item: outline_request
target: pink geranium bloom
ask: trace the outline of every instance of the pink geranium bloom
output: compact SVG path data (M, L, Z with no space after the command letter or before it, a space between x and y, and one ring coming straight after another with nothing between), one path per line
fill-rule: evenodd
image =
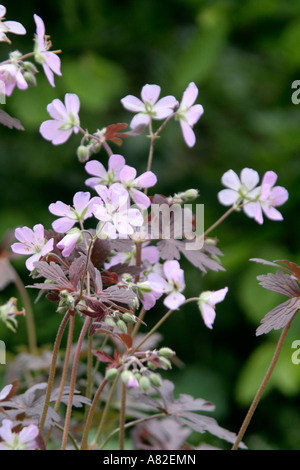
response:
M62 249L62 254L64 257L68 257L72 252L75 248L77 243L81 240L81 232L80 230L75 228L76 229L71 229L62 240L60 240L57 244L57 249L58 247L61 251Z
M135 232L133 228L134 227L143 225L143 217L140 211L134 208L129 208L129 198L128 193L122 185L118 183L115 183L108 188L102 185L98 185L94 188L103 201L103 204L94 204L93 213L97 219L103 222L101 230L101 234L113 239L116 238L117 234L127 237Z
M0 442L0 450L36 450L39 446L37 440L39 433L39 429L35 424L31 424L25 427L18 433L12 431L14 424L11 420L4 419L0 428L0 437L3 442Z
M188 86L184 93L178 109L176 113L176 118L179 120L184 139L187 145L190 147L194 146L196 140L194 132L192 128L200 118L204 111L203 106L199 104L193 105L198 95L198 89L195 83L191 82Z
M49 51L51 46L51 42L47 40L47 36L45 34L45 26L43 20L39 16L35 14L34 18L36 25L36 32L34 54L35 60L42 65L45 74L51 86L55 87L54 80L54 73L61 76L61 62L59 58L56 53Z
M33 227L33 230L27 227L19 228L15 229L15 236L20 243L14 243L11 247L12 251L15 253L27 255L31 254L30 258L27 259L26 264L27 269L31 271L34 269L34 263L40 259L40 258L53 250L53 245L54 241L53 238L47 241L45 240L44 235L44 228L42 224L38 224Z
M6 8L2 5L0 5L0 41L2 42L6 42L10 43L11 41L7 38L6 34L9 33L13 33L18 35L22 35L26 34L26 30L21 23L14 21L3 21L6 13Z
M142 174L138 177L136 177L137 172L135 168L125 165L120 172L119 178L122 184L128 191L133 201L139 206L143 208L148 208L150 204L150 200L147 195L138 190L141 188L148 188L153 186L157 183L157 178L153 172L147 171Z
M60 217L52 223L52 226L55 231L59 233L64 233L69 231L73 227L76 222L82 222L93 215L92 211L94 202L101 203L101 201L98 197L90 199L90 192L77 192L73 198L73 207L70 206L60 201L58 201L49 205L49 211L53 214Z
M249 201L255 201L261 189L257 187L259 180L259 175L254 169L244 168L241 172L240 177L232 170L227 171L222 177L221 181L228 189L221 190L218 194L218 198L220 203L226 206L235 205Z
M126 109L132 112L137 113L131 121L130 125L131 129L141 125L147 126L152 118L158 120L164 119L173 113L175 108L178 104L177 100L172 96L167 96L158 100L161 90L159 86L146 84L142 89L141 94L142 100L129 94L120 101Z
M169 260L164 263L163 267L164 277L158 274L154 273L150 273L148 277L148 282L152 290L153 291L158 294L168 294L164 301L164 305L168 308L174 310L178 308L185 300L185 296L180 292L185 288L184 276L184 272L181 268L177 260Z
M55 145L62 144L67 141L73 132L78 134L80 122L79 117L80 102L78 97L76 94L68 93L65 96L65 103L64 105L60 99L54 99L47 107L47 111L53 119L45 121L40 125L40 132L44 139L51 141Z
M121 155L117 154L113 154L109 157L108 164L108 170L105 169L104 165L100 162L96 160L92 160L86 163L85 168L88 174L92 175L93 177L86 180L85 184L93 188L97 185L109 185L114 183L119 182L119 174L121 170L125 164L125 158Z
M263 222L263 213L268 218L275 221L279 221L283 220L283 215L274 207L280 206L285 203L288 199L289 195L287 190L283 187L279 186L274 186L277 180L277 174L272 171L267 171L264 176L261 184L260 193L259 197L257 201L245 205L244 210L250 218L252 216L257 223L262 224Z
M211 329L215 319L216 314L215 311L215 305L220 302L223 301L228 291L228 287L215 291L206 291L201 294L198 301L198 305L204 322L207 327Z
M0 65L0 79L5 85L3 92L8 96L12 96L11 95L17 85L17 88L23 90L28 88L28 84L25 79L23 73L23 68L16 62Z

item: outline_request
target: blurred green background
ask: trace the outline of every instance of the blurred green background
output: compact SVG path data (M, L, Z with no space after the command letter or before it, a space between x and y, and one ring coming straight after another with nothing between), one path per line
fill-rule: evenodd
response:
M186 296L195 296L204 289L230 288L225 301L217 307L217 317L212 331L205 327L195 305L190 304L174 314L162 330L165 344L175 349L185 368L175 368L164 377L176 380L177 393L185 392L215 402L215 416L221 426L237 432L274 351L279 331L257 339L255 331L261 319L271 308L286 299L260 288L255 276L268 272L268 268L249 262L250 257L260 257L271 260L284 258L299 263L298 211L300 196L300 107L291 102L293 80L300 79L300 4L298 0L228 1L196 0L122 0L55 0L48 2L29 0L20 4L14 1L6 2L7 19L20 21L27 29L27 37L10 36L13 44L0 43L2 61L10 51L17 49L24 53L31 50L35 26L32 13L42 16L52 40L53 50L61 49L62 77L55 77L56 88L51 88L42 72L37 76L38 86L25 91L16 90L2 108L22 121L26 132L1 127L0 152L0 240L10 228L41 223L49 229L54 218L48 211L48 205L57 200L71 203L74 192L85 189L86 174L75 156L79 139L73 136L66 144L56 147L39 136L39 125L48 118L46 105L55 98L63 99L65 92L77 93L81 101L81 125L93 132L115 122L129 122L133 115L122 108L119 100L127 94L139 95L144 83L155 83L161 85L162 95L173 94L179 100L189 82L194 81L199 90L197 102L203 105L205 113L195 128L198 143L191 149L186 148L177 122L171 122L156 145L153 168L159 178L155 191L168 195L193 187L200 190L199 203L205 203L205 228L225 212L216 199L222 174L230 168L239 173L244 166L256 169L261 176L269 169L279 174L278 183L288 189L291 198L281 209L285 222L266 221L262 227L241 213L232 214L212 235L218 237L226 272L202 274L183 261L186 272ZM245 443L252 449L300 449L300 366L292 363L292 342L300 337L300 320L296 318L289 332L280 361L246 434ZM34 306L39 345L52 344L59 320L50 303L42 299ZM144 136L124 141L122 148L112 147L140 172L145 171L148 143ZM13 355L26 340L25 321L20 318L18 331L15 335L0 325L0 338L6 342L8 351ZM22 259L15 259L13 263L26 285L31 282ZM0 293L0 305L17 292L11 284ZM149 313L149 326L159 318L163 309ZM106 164L106 156L101 152L100 156ZM33 301L37 293L29 291Z

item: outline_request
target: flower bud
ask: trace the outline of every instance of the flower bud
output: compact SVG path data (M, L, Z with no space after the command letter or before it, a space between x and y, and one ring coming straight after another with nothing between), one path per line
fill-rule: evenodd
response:
M105 376L107 380L114 380L116 377L118 373L118 370L115 368L111 368L107 370L106 371Z
M173 357L176 353L174 351L167 347L164 347L159 350L159 355L167 358L169 357Z
M149 390L150 386L150 381L146 376L142 376L139 381L139 384L141 388L145 391Z
M133 314L125 313L122 315L122 319L127 323L134 323L136 322L136 318Z
M38 70L35 65L31 62L30 61L27 61L23 62L23 64L24 70L29 72L36 73L38 72Z
M148 363L147 361L147 368L151 370L155 370L157 367L157 366L153 364L153 363L149 361Z
M112 317L110 316L106 316L104 321L106 321L104 322L110 326L115 327L116 325L116 324Z
M148 282L146 281L144 282L138 282L137 285L138 289L143 292L151 292L152 290Z
M120 318L117 322L117 326L119 327L122 332L126 333L127 331L127 327L125 322L121 319Z
M161 366L164 370L171 369L172 367L171 362L166 358L162 356L160 356L160 361L162 362L162 366Z
M128 370L124 370L121 374L121 378L122 382L126 384L130 379L134 377L131 371Z
M152 385L157 386L155 387L159 387L163 384L162 383L161 379L158 377L159 376L153 373L151 373L149 377L149 379Z
M77 155L79 162L83 163L84 162L88 160L89 156L89 150L86 146L82 145L80 145L77 149Z
M23 75L24 79L25 79L27 84L30 86L36 86L37 83L36 80L35 76L30 72L29 71L25 71Z

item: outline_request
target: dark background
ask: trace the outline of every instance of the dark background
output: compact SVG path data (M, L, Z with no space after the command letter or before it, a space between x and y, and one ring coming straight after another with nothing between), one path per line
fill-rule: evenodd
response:
M199 90L197 102L203 105L205 113L195 128L197 143L192 149L186 148L177 122L171 122L156 145L152 170L159 176L155 192L168 195L194 187L200 190L199 203L205 204L205 228L209 227L226 209L217 202L217 193L222 187L220 180L223 173L231 168L238 173L245 167L257 169L261 177L268 169L278 173L278 185L286 187L290 195L289 201L280 209L284 217L284 222L265 221L262 227L242 213L234 214L211 235L218 237L226 273L209 273L204 278L197 269L183 262L186 272L186 296L195 296L205 289L230 288L225 301L217 307L217 317L212 331L205 327L196 306L191 304L176 312L162 329L163 343L173 348L185 366L166 373L164 377L176 380L176 393L184 392L213 401L216 406L215 416L220 425L237 432L274 351L279 331L257 339L254 333L261 319L271 308L286 299L260 288L255 276L269 271L266 267L250 263L249 258L286 259L299 263L298 211L300 195L300 107L291 102L293 80L300 79L300 3L296 0L233 1L169 0L117 1L109 0L55 0L48 3L30 0L25 2L6 2L7 19L19 21L28 29L26 37L9 36L13 44L0 43L1 59L5 60L9 51L17 49L24 53L31 51L34 29L33 12L41 16L52 39L52 50L61 49L62 77L55 77L56 88L52 89L42 72L37 75L38 86L24 91L16 90L2 108L22 121L25 132L0 127L0 239L9 228L40 223L49 229L54 217L48 212L48 205L57 200L71 203L74 192L85 189L86 174L75 156L79 140L75 135L66 144L56 147L39 136L39 125L49 117L45 106L55 98L63 99L65 92L77 93L81 102L81 125L93 132L115 122L129 122L133 115L122 108L119 100L127 94L138 96L144 83L155 83L161 85L162 95L173 94L179 100L189 82L194 81ZM252 449L300 449L300 366L292 363L292 342L300 337L300 321L296 318L287 337L282 355L270 383L250 425L244 442ZM52 305L42 299L34 306L39 346L53 343L59 319ZM122 148L112 148L140 172L145 171L149 143L143 136L125 141ZM20 318L18 331L15 335L0 324L0 334L12 356L19 351L19 345L26 343L25 321ZM30 280L22 258L12 261L26 285ZM0 295L0 305L16 292L11 284ZM163 309L159 308L148 314L149 327L161 316ZM102 152L99 156L106 165L106 155ZM29 292L34 301L36 293Z

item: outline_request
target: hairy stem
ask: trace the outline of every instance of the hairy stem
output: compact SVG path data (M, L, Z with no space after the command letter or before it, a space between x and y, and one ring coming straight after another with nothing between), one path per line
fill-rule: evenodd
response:
M75 386L77 370L81 348L85 334L89 324L90 318L86 317L80 334L76 348L74 360L73 364L72 373L70 384L69 398L64 426L64 430L61 448L61 450L65 450L67 442L68 435L71 416Z
M54 379L58 354L61 341L64 331L70 316L70 312L67 311L59 327L54 345L51 365L49 374L48 385L45 400L44 406L42 414L39 429L42 434L45 422L50 401L50 398L52 390Z
M244 435L252 417L257 406L274 369L278 359L286 336L289 328L294 317L289 321L289 322L284 328L281 334L279 339L272 359L268 369L258 390L252 402L238 434L235 442L231 450L237 450L238 447Z

